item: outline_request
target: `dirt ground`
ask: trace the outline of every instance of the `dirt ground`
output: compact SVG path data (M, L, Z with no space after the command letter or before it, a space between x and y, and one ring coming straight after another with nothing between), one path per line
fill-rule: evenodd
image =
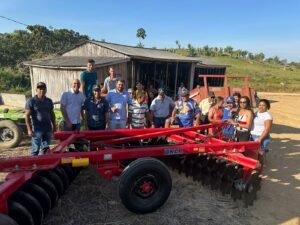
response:
M112 180L106 181L98 175L94 169L90 168L83 171L75 180L59 201L57 207L52 210L44 222L45 225L164 225L202 224L213 225L223 224L264 225L279 224L300 225L300 98L300 94L258 93L260 98L266 98L272 101L270 113L274 116L274 123L271 134L272 138L271 149L267 156L266 164L264 168L262 187L258 193L258 197L253 206L244 209L241 201L233 202L229 196L222 196L220 192L212 191L207 187L195 182L170 169L173 181L173 188L169 199L160 209L153 213L144 215L137 215L130 212L122 205L118 195L118 177L114 177ZM25 154L29 152L29 143L25 143L20 148L12 150L0 150L0 156Z

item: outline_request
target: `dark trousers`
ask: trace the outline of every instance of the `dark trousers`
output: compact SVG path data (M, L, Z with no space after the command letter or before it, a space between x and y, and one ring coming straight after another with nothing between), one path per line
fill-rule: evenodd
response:
M164 128L166 119L168 118L166 117L155 117L153 118L154 122L155 128L162 128L160 127Z

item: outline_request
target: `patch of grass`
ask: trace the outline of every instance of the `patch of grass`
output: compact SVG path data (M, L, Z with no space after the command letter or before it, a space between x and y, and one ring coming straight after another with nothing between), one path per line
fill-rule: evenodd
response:
M250 86L254 88L258 91L284 92L300 92L300 69L294 67L286 68L282 65L276 65L265 63L255 61L246 59L237 59L229 57L224 56L222 57L213 57L207 58L213 61L230 65L227 69L225 74L230 75L251 76L250 82ZM242 85L242 82L234 81L230 80L229 79L230 85Z

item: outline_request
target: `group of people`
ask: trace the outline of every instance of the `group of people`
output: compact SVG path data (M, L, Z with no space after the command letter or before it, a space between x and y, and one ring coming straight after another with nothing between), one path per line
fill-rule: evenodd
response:
M267 111L270 107L270 103L263 98L259 103L258 112L253 113L250 107L250 99L246 96L230 96L226 98L226 106L224 107L224 99L221 97L215 97L213 93L208 93L208 98L204 99L199 103L189 97L189 91L184 87L183 82L178 92L178 99L175 103L172 98L166 95L165 90L161 88L157 90L150 85L147 91L141 82L136 83L135 90L130 91L125 89L125 81L117 78L113 68L109 68L109 75L104 81L103 85L98 84L97 74L94 69L96 64L93 60L89 60L87 64L87 70L82 73L79 79L72 80L70 89L62 94L60 101L60 107L63 117L63 131L79 131L83 125L84 129L93 130L118 129L132 128L136 129L150 127L154 128L167 127L176 124L180 127L191 127L195 125L228 121L228 125L222 128L213 128L209 129L209 134L216 136L222 132L225 137L229 138L236 132L237 141L243 141L250 140L250 130L252 139L261 143L262 147L262 151L267 149L267 144L270 139L269 133L272 123L272 117ZM53 102L46 96L47 88L45 82L38 82L36 88L36 95L28 100L25 107L26 111L25 116L28 134L32 139L32 155L45 154L50 144L52 132L56 130L56 126ZM238 116L233 117L234 114Z

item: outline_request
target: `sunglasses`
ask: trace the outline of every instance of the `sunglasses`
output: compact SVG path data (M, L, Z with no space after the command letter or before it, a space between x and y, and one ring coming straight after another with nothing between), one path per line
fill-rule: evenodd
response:
M244 101L240 101L239 103L246 104L248 102Z
M227 104L233 104L233 102L227 102Z

